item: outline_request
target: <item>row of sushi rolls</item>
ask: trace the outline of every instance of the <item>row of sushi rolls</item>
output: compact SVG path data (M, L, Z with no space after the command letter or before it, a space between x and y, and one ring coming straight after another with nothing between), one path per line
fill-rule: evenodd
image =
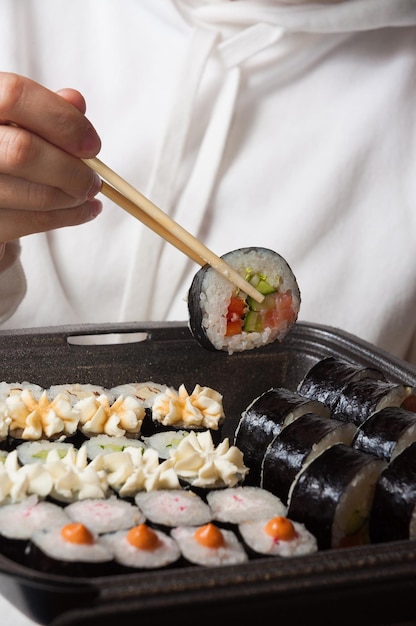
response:
M229 436L222 436L226 419L221 392L200 383L188 389L185 383L176 388L162 381L151 380L128 382L109 388L90 383L70 382L45 388L32 381L0 382L0 552L7 558L40 571L66 575L93 576L169 567L230 565L271 556L283 558L305 556L319 551L416 538L416 392L408 383L390 381L382 370L330 355L313 362L295 389L277 386L265 390L243 410ZM204 347L231 352L258 347L284 337L297 318L300 296L293 274L280 256L270 251L249 248L226 258L265 295L264 309L239 292L235 293L221 275L210 276L207 267L199 271L191 291L191 331ZM220 325L212 321L214 293L219 293ZM247 324L244 315L256 318Z

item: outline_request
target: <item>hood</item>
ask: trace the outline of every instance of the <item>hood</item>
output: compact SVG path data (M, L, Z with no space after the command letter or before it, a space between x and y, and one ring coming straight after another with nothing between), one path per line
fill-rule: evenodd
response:
M416 0L328 0L321 2L314 2L290 0L173 0L178 10L189 23L217 30L222 30L224 34L261 22L282 27L289 32L334 33L349 33L387 27L407 26L416 24Z

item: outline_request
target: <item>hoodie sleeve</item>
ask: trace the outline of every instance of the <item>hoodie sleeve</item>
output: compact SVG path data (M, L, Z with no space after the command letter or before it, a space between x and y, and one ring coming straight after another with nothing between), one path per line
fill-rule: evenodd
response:
M6 321L16 310L26 294L26 280L20 259L20 243L18 240L5 244L4 254L0 258L0 324Z

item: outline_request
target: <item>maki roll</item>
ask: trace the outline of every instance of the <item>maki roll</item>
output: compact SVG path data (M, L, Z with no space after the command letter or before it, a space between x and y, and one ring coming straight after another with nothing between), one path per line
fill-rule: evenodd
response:
M123 436L117 437L109 435L97 435L88 439L85 444L87 449L87 455L89 459L94 459L99 455L105 455L117 452L122 452L130 448L140 448L143 454L147 447L145 442L139 439Z
M137 506L125 500L120 499L115 496L111 496L104 499L88 499L77 501L67 505L63 510L71 521L83 524L96 534L100 534L129 529L145 521L144 516Z
M261 478L261 467L267 447L276 436L289 424L308 412L313 412L329 418L330 414L329 408L319 401L306 398L297 393L282 387L269 389L253 401L242 414L234 435L234 444L244 453L244 462L250 469L245 483L259 486Z
M400 407L387 407L375 413L365 420L357 430L352 443L353 447L374 455L384 459L388 462L394 458L408 446L416 440L416 415L413 411L408 411Z
M378 379L362 378L362 379L350 382L343 389L334 408L333 415L340 419L354 423L356 426L360 426L370 415L386 407L400 407L412 393L411 387L398 383Z
M323 452L302 470L292 485L289 495L288 518L303 523L317 539L319 549L339 548L369 543L368 521L373 501L375 488L381 473L386 466L386 462L339 442Z
M174 539L162 531L155 529L144 523L141 523L128 530L123 530L103 535L102 539L109 547L114 554L115 560L118 564L126 568L143 569L155 569L167 566L178 561L181 556L181 552L177 543Z
M255 520L262 519L266 517L284 516L287 512L287 508L277 496L262 488L254 486L239 486L220 490L210 491L207 495L207 501L212 512L213 520L221 523L230 524L238 524L250 520Z
M113 561L113 553L100 537L94 534L88 527L80 523L70 522L65 525L42 529L34 533L31 538L30 550L28 550L28 557L33 566L47 572L72 575L99 575L112 573L111 565Z
M172 536L177 542L185 559L191 563L204 566L233 565L243 563L248 560L248 556L244 548L233 531L220 528L212 523L208 523L199 527L182 526L173 528L171 532Z
M248 247L235 250L222 256L225 261L259 291L265 297L260 304L236 287L209 265L205 265L196 273L188 293L189 327L194 338L206 349L227 351L229 354L259 347L284 338L293 324L297 319L301 301L299 288L295 276L285 259L275 252L266 248Z
M143 491L138 493L135 497L135 502L146 518L150 523L169 529L175 526L194 525L199 525L207 523L212 520L212 514L209 506L201 497L192 491L183 489L161 489L147 492Z
M22 465L46 461L49 453L53 451L57 454L60 459L63 459L67 454L69 450L74 450L74 444L69 442L59 441L40 440L38 441L29 441L19 444L16 448L19 461Z
M275 494L286 503L291 485L302 468L330 446L338 443L351 444L356 430L355 425L313 413L306 413L284 428L272 441L267 448L263 459L261 473L261 486Z
M385 376L381 370L375 368L353 364L338 357L330 356L319 361L309 370L303 379L299 384L297 389L300 394L310 398L318 400L328 405L333 412L343 389L349 382L359 380L366 378L385 380Z
M416 538L416 479L416 443L415 441L392 460L382 473L376 486L373 503L370 516L369 527L371 541L375 543Z
M143 438L145 445L157 451L159 458L163 460L170 458L171 454L178 446L187 435L192 431L180 429L174 430L170 430L158 432Z
M39 499L36 495L31 495L21 502L6 504L0 506L0 545L2 553L15 560L24 561L26 548L30 539L34 533L40 530L57 526L62 526L70 521L64 510L57 504Z
M253 551L256 555L265 555L285 557L300 556L315 553L318 548L316 538L307 529L305 525L291 520L284 516L278 516L268 519L252 520L240 523L238 527L239 532L248 548Z

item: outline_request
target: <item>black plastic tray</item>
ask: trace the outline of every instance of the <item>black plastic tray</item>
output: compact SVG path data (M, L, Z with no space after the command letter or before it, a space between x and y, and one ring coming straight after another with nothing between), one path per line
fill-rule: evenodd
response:
M156 626L160 624L194 625L199 621L226 620L262 623L290 620L290 624L396 624L416 620L416 541L405 541L319 552L310 556L281 559L273 557L260 558L242 565L205 568L195 566L102 578L74 578L41 573L15 563L0 555L0 591L22 612L40 624L55 626L110 623L117 620L124 625ZM111 386L135 380L150 380L178 387L183 382L190 391L197 383L215 388L223 394L226 419L223 435L231 437L241 413L253 399L272 386L285 386L293 390L312 364L329 355L341 356L355 363L379 367L393 381L416 385L416 368L347 333L331 327L298 322L283 342L242 353L209 352L200 347L191 336L185 323L151 324L89 325L0 332L0 380L33 382L43 386L76 381ZM124 341L112 344L112 335Z

